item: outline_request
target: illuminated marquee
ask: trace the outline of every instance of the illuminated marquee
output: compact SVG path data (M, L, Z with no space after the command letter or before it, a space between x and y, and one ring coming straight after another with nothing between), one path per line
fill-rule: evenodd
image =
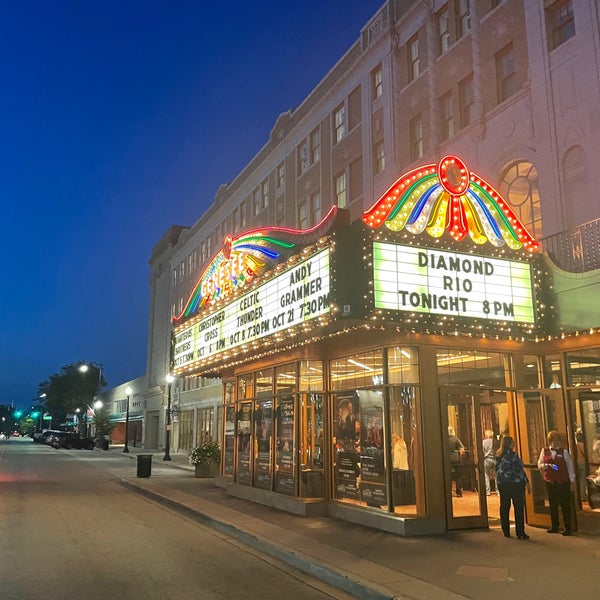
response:
M215 357L219 354L269 336L329 313L330 276L329 267L329 249L325 249L259 286L201 320L187 327L182 326L175 331L173 365L175 369L185 368L196 362Z
M380 242L373 242L374 292L375 308L425 313L444 314L463 317L530 323L534 322L534 315L531 266L526 262L509 260Z
M186 303L183 312L172 320L177 325L197 315L199 312L226 300L250 284L255 277L275 267L302 247L313 243L328 232L334 225L337 215L337 207L333 206L320 222L308 229L304 230L281 227L264 227L248 230L234 236L226 235L222 248L213 258L203 272Z

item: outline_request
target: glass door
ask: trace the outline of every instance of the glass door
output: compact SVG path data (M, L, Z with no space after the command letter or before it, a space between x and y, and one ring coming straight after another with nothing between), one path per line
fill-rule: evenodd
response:
M441 389L443 427L445 455L444 464L448 529L466 529L488 527L488 522L482 446L482 437L480 404L482 395L480 390Z

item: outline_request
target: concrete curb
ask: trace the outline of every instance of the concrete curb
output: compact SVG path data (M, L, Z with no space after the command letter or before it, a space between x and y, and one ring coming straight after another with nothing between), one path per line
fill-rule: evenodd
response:
M297 551L289 549L267 539L261 538L240 528L236 524L221 520L192 508L185 504L125 479L121 479L120 484L124 487L177 511L203 524L229 536L302 572L352 595L362 600L410 600L404 596L400 596L373 583L360 580L354 576L318 561L307 555Z

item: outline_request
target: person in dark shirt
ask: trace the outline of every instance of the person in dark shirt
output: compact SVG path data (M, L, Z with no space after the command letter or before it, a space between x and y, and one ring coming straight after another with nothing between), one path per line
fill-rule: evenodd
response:
M453 426L448 426L448 453L451 470L451 480L455 482L457 497L462 497L462 468L461 461L465 452L465 448L462 442L456 435Z
M525 490L531 494L531 487L525 471L522 460L514 450L515 444L514 439L510 436L504 436L501 441L501 445L497 452L496 465L496 480L500 494L500 517L502 529L505 537L510 537L510 526L509 515L511 503L512 503L514 511L516 537L523 540L529 539L524 527L524 512Z

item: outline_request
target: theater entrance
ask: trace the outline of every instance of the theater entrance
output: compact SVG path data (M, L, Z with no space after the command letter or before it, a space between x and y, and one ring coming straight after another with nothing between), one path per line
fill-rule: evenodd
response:
M498 448L501 435L511 435L511 428L508 405L513 393L500 390L459 388L441 388L442 414L446 421L443 425L442 433L449 432L444 440L445 456L445 484L447 524L450 530L461 529L484 528L491 526L499 526L499 498L493 470L484 460L483 441L486 434L491 437L494 451ZM465 446L458 463L449 450L457 444L451 433Z

